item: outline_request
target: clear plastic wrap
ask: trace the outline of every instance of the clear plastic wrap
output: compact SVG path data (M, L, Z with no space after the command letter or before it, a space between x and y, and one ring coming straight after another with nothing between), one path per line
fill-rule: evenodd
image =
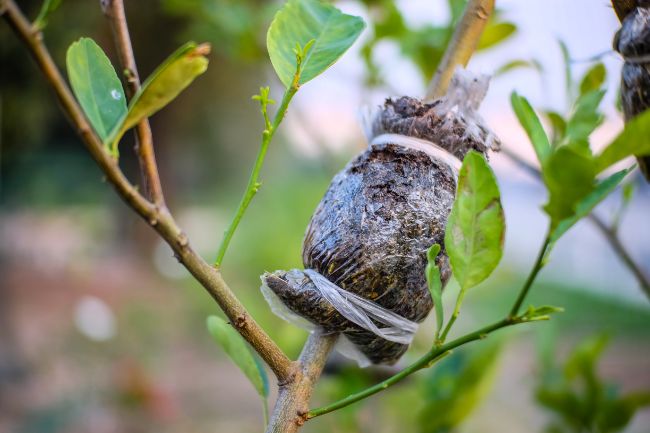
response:
M374 363L394 363L406 351L418 326L434 306L424 276L427 249L436 242L443 247L437 259L444 285L450 276L450 268L444 248L444 229L454 198L458 173L463 156L471 149L485 153L489 149L498 147L498 140L485 125L476 111L487 90L487 76L476 77L460 69L456 74L446 96L430 103L407 97L389 100L378 110L365 109L362 120L369 144L368 149L352 161L335 177L313 216L306 234L303 247L304 270L278 271L262 275L262 291L276 315L311 331L317 327L328 333L342 333L342 338L337 350L364 366Z

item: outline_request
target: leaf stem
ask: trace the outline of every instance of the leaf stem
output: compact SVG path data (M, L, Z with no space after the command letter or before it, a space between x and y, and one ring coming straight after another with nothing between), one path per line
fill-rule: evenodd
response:
M466 292L462 287L457 298L453 313L448 322L442 334L439 338L436 338L437 344L441 344L444 343L450 330L457 319L460 313L460 308Z
M230 224L224 233L223 239L219 247L215 264L216 267L220 267L233 236L244 214L253 198L256 194L260 187L259 177L269 145L273 137L284 117L288 109L289 104L293 97L299 89L299 75L297 71L292 84L285 92L278 110L275 115L273 123L263 131L261 145L259 150L243 196L239 204L235 214ZM268 126L268 117L265 115L265 122Z
M401 371L380 383L328 405L311 410L307 413L307 419L309 419L340 409L384 390L423 368L428 368L447 355L453 350L468 343L485 338L491 333L502 328L522 323L527 323L531 321L529 317L516 315L520 307L537 275L542 268L550 240L549 234L545 239L531 273L522 287L516 302L507 317L492 324L467 334L448 343L437 343L424 355L412 364ZM457 311L462 301L464 295L462 290L458 297L454 313L457 317ZM455 319L452 317L443 334L443 340Z
M506 318L454 340L448 343L434 347L423 356L400 372L381 382L360 392L351 395L345 398L328 405L308 411L307 419L314 418L342 408L359 401L384 390L389 387L401 381L412 374L420 370L431 366L444 357L454 349L474 341L482 339L496 330L523 322L513 318Z
M550 242L550 229L545 238L543 244L539 251L538 255L531 271L514 304L509 313L509 317L515 317L518 313L521 306L530 290L530 289L538 274L544 266L546 255Z

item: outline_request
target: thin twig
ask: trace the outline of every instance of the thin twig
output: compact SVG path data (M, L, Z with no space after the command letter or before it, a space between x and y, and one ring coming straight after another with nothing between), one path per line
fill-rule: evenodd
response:
M280 386L279 395L269 424L265 433L295 433L304 423L307 419L309 401L314 387L320 376L326 361L338 338L338 334L325 335L315 331L308 338L303 348L299 361L300 368L296 374L295 379L291 383Z
M439 346L435 346L419 359L398 373L383 381L371 387L328 405L318 408L310 410L307 415L307 419L311 419L337 410L357 402L382 391L400 382L404 379L420 370L431 366L449 354L454 349L468 343L486 338L487 335L499 329L522 322L514 322L506 318L486 327L480 329L443 345Z
M645 294L650 300L650 280L638 264L634 260L621 241L615 229L605 224L603 220L593 213L588 216L588 218L601 232L603 236L607 239L611 246L623 262L634 275Z
M633 258L621 241L615 229L607 224L603 219L593 212L586 217L601 233L609 243L612 248L620 258L625 266L632 272L641 288L649 299L650 297L650 280L641 267ZM500 152L506 156L522 169L537 179L541 181L541 174L538 168L527 162L518 155L507 148L502 148Z
M518 310L529 292L537 276L544 265L543 261L548 245L548 236L542 245L537 259L530 274L520 290L516 301L508 314L505 318L485 327L469 333L450 342L442 344L436 344L424 355L412 364L393 376L377 384L350 396L325 406L311 410L307 413L307 419L326 414L354 403L380 392L422 369L428 368L449 354L455 349L471 342L486 338L490 334L495 331L506 327L541 319L536 319L518 315Z
M533 284L538 274L544 266L544 262L547 254L551 239L550 240L550 233L545 236L543 245L539 252L531 272L528 277L524 285L512 307L508 317L514 318L517 315Z
M481 35L494 8L495 0L470 0L468 3L459 23L457 25L450 42L432 80L429 85L425 98L425 100L432 100L445 94L455 70L458 65L466 66L477 47Z
M119 61L121 65L126 83L126 92L130 100L140 89L140 81L126 19L123 0L100 0L103 11L110 23L117 50ZM148 118L144 118L136 127L136 147L145 190L152 201L159 207L165 207L164 197L154 151L152 133Z
M286 90L272 124L264 111L266 127L262 135L262 140L247 186L233 218L225 232L217 253L215 265L218 269L221 265L233 236L243 216L249 205L261 186L259 181L259 177L269 145L275 133L279 127L287 112L289 104L299 88L299 72L297 72L294 78L292 85ZM298 71L300 71L300 65L298 65Z
M25 44L44 74L45 78L55 92L65 112L81 137L87 149L122 199L136 212L151 225L170 246L178 259L212 296L230 320L233 326L242 336L260 355L273 371L280 382L290 381L296 366L255 321L234 294L223 279L221 273L202 259L190 246L187 236L178 226L166 208L161 208L145 199L126 178L113 158L105 151L101 142L94 132L42 41L41 32L34 32L29 22L24 16L13 0L2 0L0 7L4 17L14 31Z

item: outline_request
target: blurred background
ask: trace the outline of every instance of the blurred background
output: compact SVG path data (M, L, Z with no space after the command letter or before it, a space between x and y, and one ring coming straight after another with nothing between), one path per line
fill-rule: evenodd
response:
M252 386L211 340L205 328L205 317L219 312L212 300L174 259L169 248L118 199L71 129L31 59L4 22L0 27L0 432L254 432L263 430L259 400ZM466 349L386 392L305 425L305 432L575 432L650 432L650 318L650 304L633 276L590 221L583 221L560 241L531 296L530 303L563 306L566 311L549 322L508 330ZM446 46L454 21L464 6L463 0L365 0L336 2L345 12L363 16L369 25L358 42L334 67L301 89L269 153L262 175L263 185L240 226L224 264L224 276L255 317L292 357L297 355L307 334L273 315L258 291L261 272L300 266L303 230L333 175L366 145L357 117L360 106L381 104L386 96L421 95ZM265 49L265 32L280 3L260 0L145 0L125 2L140 75L145 78L168 54L188 39L213 43L210 69L174 102L151 119L159 164L168 203L198 251L212 261L223 231L243 191L264 128L257 104L249 98L263 85L271 85L273 98L280 98L282 89L270 66ZM609 142L624 126L617 105L621 60L611 49L611 40L620 23L606 0L498 0L496 13L469 68L494 76L481 113L509 150L532 162L535 156L508 103L513 89L530 99L535 108L568 114L583 74L600 61L607 71L607 94L602 105L606 120L592 137L595 149ZM494 277L468 294L455 334L503 316L526 276L546 230L544 186L500 153L490 157L500 183L508 225L505 256ZM638 174L595 211L617 227L619 237L646 273L650 273L650 189ZM82 35L96 39L116 65L110 30L97 2L66 0L51 17L44 36L56 62L64 69L65 49ZM314 395L314 406L340 398L390 375L392 368L360 368L335 355ZM397 369L418 357L429 346L434 325L428 320ZM129 136L122 149L121 164L134 183L140 182ZM36 17L39 1L19 1L27 16ZM445 302L453 304L457 292L453 282L445 291Z

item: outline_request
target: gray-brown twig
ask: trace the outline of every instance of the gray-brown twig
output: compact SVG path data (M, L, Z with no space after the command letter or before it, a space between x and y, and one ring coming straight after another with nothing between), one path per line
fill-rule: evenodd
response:
M318 332L314 332L307 339L299 359L299 368L293 381L286 384L281 384L278 398L275 404L271 419L265 433L295 433L306 421L309 410L308 406L314 386L318 380L328 357L338 338L338 334L324 335Z
M100 0L102 9L110 23L119 59L123 72L126 84L126 92L129 99L133 97L140 88L140 81L126 19L124 5L122 0ZM165 207L163 191L155 157L151 127L148 119L144 118L136 127L136 147L145 190L152 201L159 207Z
M116 162L106 151L71 92L44 44L40 32L35 31L13 0L1 0L0 11L5 19L24 43L42 71L47 81L55 92L65 112L81 137L87 149L122 199L150 225L170 246L178 259L212 296L227 316L234 327L242 336L259 354L269 366L281 383L290 381L296 368L294 364L282 351L278 346L253 319L223 279L221 273L202 259L191 247L188 239L165 207L160 207L144 198L124 175Z

